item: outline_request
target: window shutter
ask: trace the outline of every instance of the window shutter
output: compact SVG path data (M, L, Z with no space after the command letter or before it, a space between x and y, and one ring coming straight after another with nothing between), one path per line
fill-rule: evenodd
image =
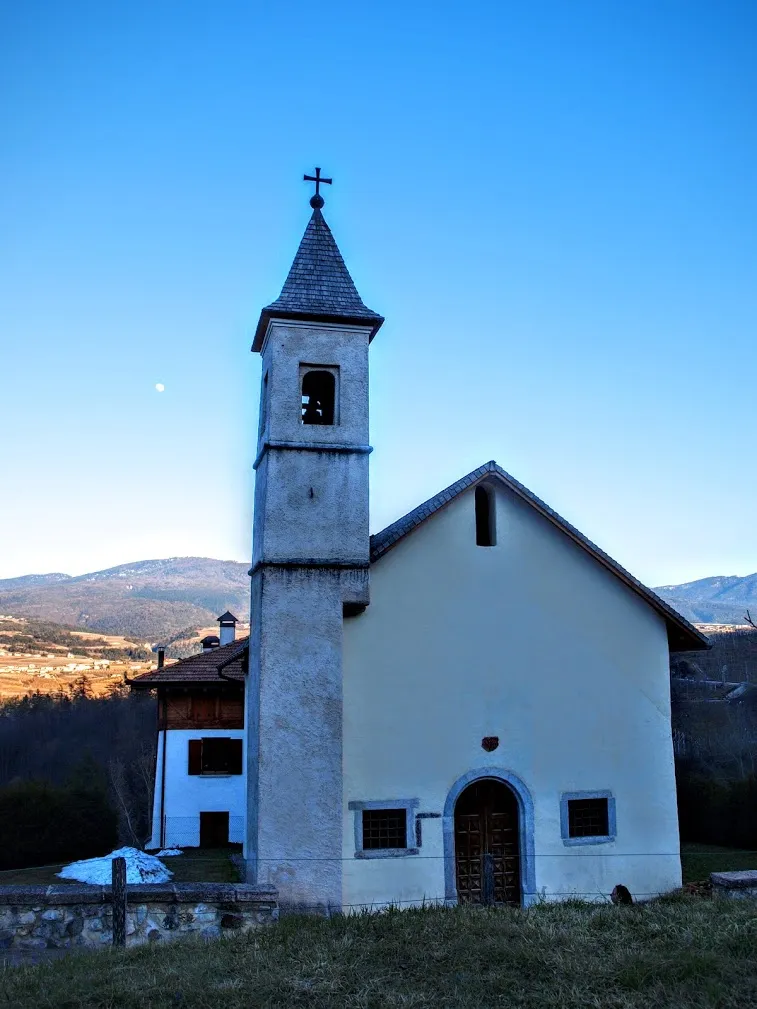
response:
M230 774L243 774L243 741L240 739L228 739L229 749L229 762L228 769Z
M202 770L201 764L202 748L202 739L197 739L193 740L189 740L188 747L188 775L200 775Z

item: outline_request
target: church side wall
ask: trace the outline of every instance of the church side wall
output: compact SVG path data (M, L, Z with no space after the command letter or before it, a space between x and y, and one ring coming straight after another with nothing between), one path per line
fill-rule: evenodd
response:
M675 782L671 734L667 636L664 622L648 605L553 526L500 484L496 490L497 546L476 547L473 492L464 492L371 567L371 604L363 615L344 621L344 903L448 899L456 894L448 840L455 823L443 815L455 782L490 771L521 782L522 879L526 904L542 893L555 899L575 893L591 900L622 882L638 897L681 885ZM417 855L355 859L355 814L348 804L381 800L416 800L413 812L433 814L421 821L422 842ZM617 830L615 841L565 846L561 834L561 794L606 791L615 799ZM484 736L499 736L499 748L488 753L480 745ZM445 874L445 827L448 837Z

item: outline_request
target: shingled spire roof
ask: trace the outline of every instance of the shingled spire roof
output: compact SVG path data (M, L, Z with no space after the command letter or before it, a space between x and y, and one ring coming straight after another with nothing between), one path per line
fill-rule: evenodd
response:
M269 320L273 318L310 319L372 326L371 340L383 322L384 318L366 307L358 293L320 208L316 206L307 227L280 296L262 310L252 347L252 351L260 351Z

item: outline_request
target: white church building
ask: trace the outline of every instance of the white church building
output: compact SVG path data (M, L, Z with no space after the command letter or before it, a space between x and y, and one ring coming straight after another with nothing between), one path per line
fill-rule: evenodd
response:
M669 652L709 646L698 630L493 461L484 464L374 536L369 536L369 356L383 319L363 304L321 212L320 194L310 200L313 211L280 297L262 311L252 349L262 357L261 402L256 458L250 636L148 673L135 683L157 688L164 711L153 842L174 843L165 830L171 808L195 819L199 838L201 813L227 813L242 828L248 881L277 885L281 906L330 910L436 901L528 905L538 899L605 899L619 882L641 899L682 885L670 709ZM202 772L189 789L191 740L213 735L242 740L233 747L240 773ZM199 691L215 698L210 728L178 726L194 702L169 700ZM229 827L227 841L243 838Z

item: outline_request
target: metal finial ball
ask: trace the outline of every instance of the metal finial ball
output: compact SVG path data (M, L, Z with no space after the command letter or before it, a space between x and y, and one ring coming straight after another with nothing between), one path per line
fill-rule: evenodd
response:
M325 202L322 196L318 195L314 195L310 200L310 206L315 209L319 209L323 207Z

